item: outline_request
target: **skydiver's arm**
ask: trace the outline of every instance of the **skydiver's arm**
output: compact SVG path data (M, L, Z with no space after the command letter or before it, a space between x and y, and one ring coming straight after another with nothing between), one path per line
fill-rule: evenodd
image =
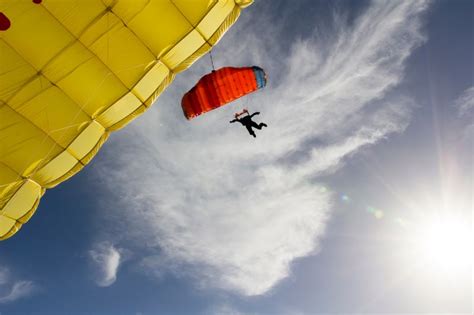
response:
M229 122L232 123L239 121L238 119L235 119L233 120Z
M252 114L251 113L250 118L251 118L256 115L259 115L260 113L261 112L256 112Z

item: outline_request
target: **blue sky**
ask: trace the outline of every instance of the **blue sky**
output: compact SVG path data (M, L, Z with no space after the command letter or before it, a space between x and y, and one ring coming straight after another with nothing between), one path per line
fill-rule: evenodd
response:
M470 1L258 1L249 7L213 51L215 67L257 65L267 70L269 81L267 88L230 106L187 123L182 116L179 99L210 67L209 58L203 58L176 79L157 101L151 110L122 130L114 134L87 168L71 179L46 193L34 218L14 237L0 244L0 314L251 314L472 313L472 257L464 255L472 245L472 204L474 83L474 3ZM258 118L270 125L251 139L241 127L227 124L233 113L243 107L262 112ZM425 228L435 217L446 227L457 219L459 231L447 230L442 239L431 240L436 250L425 253ZM451 236L466 227L469 234L445 244ZM437 255L455 260L445 265Z

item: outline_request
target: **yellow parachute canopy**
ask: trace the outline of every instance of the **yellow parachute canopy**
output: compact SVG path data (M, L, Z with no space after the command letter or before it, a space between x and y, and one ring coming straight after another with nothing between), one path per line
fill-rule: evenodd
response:
M172 81L176 73L184 70L213 47L239 16L241 10L254 0L0 0L0 240L14 235L34 213L45 190L55 186L77 173L94 157L111 132L121 128L148 109L159 95Z

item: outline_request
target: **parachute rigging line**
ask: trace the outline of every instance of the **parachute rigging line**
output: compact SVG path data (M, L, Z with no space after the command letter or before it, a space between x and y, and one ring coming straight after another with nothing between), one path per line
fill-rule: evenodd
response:
M209 54L210 58L212 67L212 71L215 71L215 68L212 55L212 51L210 49Z

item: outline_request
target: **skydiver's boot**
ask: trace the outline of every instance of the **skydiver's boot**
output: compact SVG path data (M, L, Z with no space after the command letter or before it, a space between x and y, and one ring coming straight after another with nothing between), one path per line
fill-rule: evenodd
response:
M256 134L255 133L252 129L252 127L248 126L246 126L247 129L250 135L251 135L255 138L256 138Z

